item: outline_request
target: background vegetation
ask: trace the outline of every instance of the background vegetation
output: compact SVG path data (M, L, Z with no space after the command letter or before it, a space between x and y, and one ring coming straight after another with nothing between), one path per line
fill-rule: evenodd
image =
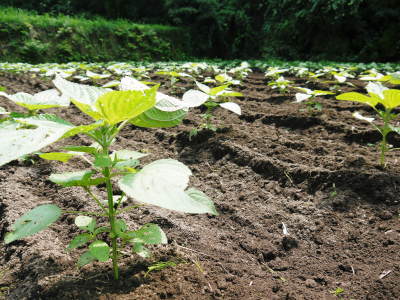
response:
M182 59L190 52L189 45L190 38L186 31L175 27L158 25L140 25L121 20L111 21L100 18L87 19L81 18L62 16L53 17L49 15L38 15L25 11L0 7L0 60L14 62L22 61L31 63L50 62L84 61L139 60L167 60Z
M71 0L2 0L3 4L34 10L43 13L75 15L82 14L86 16L99 15L110 19L121 18L141 23L156 23L169 25L186 26L192 38L193 52L188 53L198 57L223 58L251 58L274 57L286 59L309 59L318 60L323 59L349 61L399 61L400 45L398 25L400 21L400 11L397 0L226 0L89 0L85 1Z

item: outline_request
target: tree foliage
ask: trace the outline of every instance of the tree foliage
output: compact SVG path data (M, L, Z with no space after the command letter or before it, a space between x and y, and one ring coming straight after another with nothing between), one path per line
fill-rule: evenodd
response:
M397 26L400 20L400 13L397 0L239 0L95 0L80 1L76 0L3 0L6 4L45 12L73 14L78 13L89 14L97 14L110 18L124 18L139 22L149 22L185 26L191 34L196 56L202 56L228 58L259 58L263 56L272 56L290 59L316 59L398 61L397 55L400 49Z

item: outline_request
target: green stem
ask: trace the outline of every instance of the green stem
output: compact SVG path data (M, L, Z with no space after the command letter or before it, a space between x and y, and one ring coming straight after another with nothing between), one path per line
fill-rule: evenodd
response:
M112 257L113 267L114 279L119 280L118 258L117 241L117 234L115 224L115 213L113 197L113 193L111 179L111 171L109 167L105 167L103 170L103 173L106 179L106 184L108 203L108 216L110 224L111 230L111 235L110 233L112 248ZM107 145L103 145L103 150L104 154L108 155L109 150Z

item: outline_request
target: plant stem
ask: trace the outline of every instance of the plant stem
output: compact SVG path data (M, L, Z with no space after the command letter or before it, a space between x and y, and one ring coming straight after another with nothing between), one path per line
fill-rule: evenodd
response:
M106 179L106 183L108 206L108 216L111 230L110 235L112 247L112 257L113 267L114 279L119 280L118 258L117 241L117 234L115 226L115 211L114 207L113 194L111 178L111 171L109 167L105 167L103 170L103 174ZM103 153L108 155L109 150L108 145L103 145Z

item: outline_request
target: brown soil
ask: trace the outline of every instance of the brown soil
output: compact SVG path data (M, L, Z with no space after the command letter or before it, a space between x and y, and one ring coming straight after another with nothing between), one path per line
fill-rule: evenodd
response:
M238 101L244 113L239 117L222 109L216 111L215 123L220 128L217 133L204 131L192 140L188 140L188 131L201 121L198 108L192 111L182 125L171 129L140 129L131 127L124 130L114 147L148 151L152 154L143 163L162 158L175 158L187 164L193 172L191 184L207 193L215 202L221 216L185 215L153 207L143 207L124 216L128 224L134 228L149 222L158 223L169 237L169 245L154 248L154 258L147 261L127 252L121 260L122 281L114 284L109 263L96 263L77 270L75 263L82 250L66 253L65 247L76 232L72 216L66 216L48 229L34 236L6 245L0 244L0 291L6 299L339 299L400 299L400 244L399 195L400 171L398 155L395 150L387 156L388 168L379 167L377 144L380 137L368 124L353 118L351 114L357 110L371 116L373 111L364 105L338 101L328 98L317 98L324 105L321 112L306 112L304 104L294 104L294 91L286 95L270 90L262 73L251 73L242 89L245 97ZM85 168L84 164L76 159L65 165L33 158L26 161L16 161L0 168L0 235L1 239L16 218L37 205L50 202L70 210L91 209L94 205L79 188L59 188L47 180L50 173ZM10 93L21 91L37 92L51 86L50 82L23 75L2 74L0 83ZM51 110L75 124L90 121L74 107ZM156 261L175 261L177 266L146 274L147 267ZM56 145L87 144L90 140L80 136ZM392 135L389 141L396 147L400 146L400 137ZM14 106L1 99L1 106L16 110ZM338 287L344 290L338 298L332 294ZM179 84L187 89L194 85L190 81ZM304 80L292 78L304 87ZM289 235L282 233L285 225ZM384 271L391 271L381 279ZM361 88L364 83L354 82Z

